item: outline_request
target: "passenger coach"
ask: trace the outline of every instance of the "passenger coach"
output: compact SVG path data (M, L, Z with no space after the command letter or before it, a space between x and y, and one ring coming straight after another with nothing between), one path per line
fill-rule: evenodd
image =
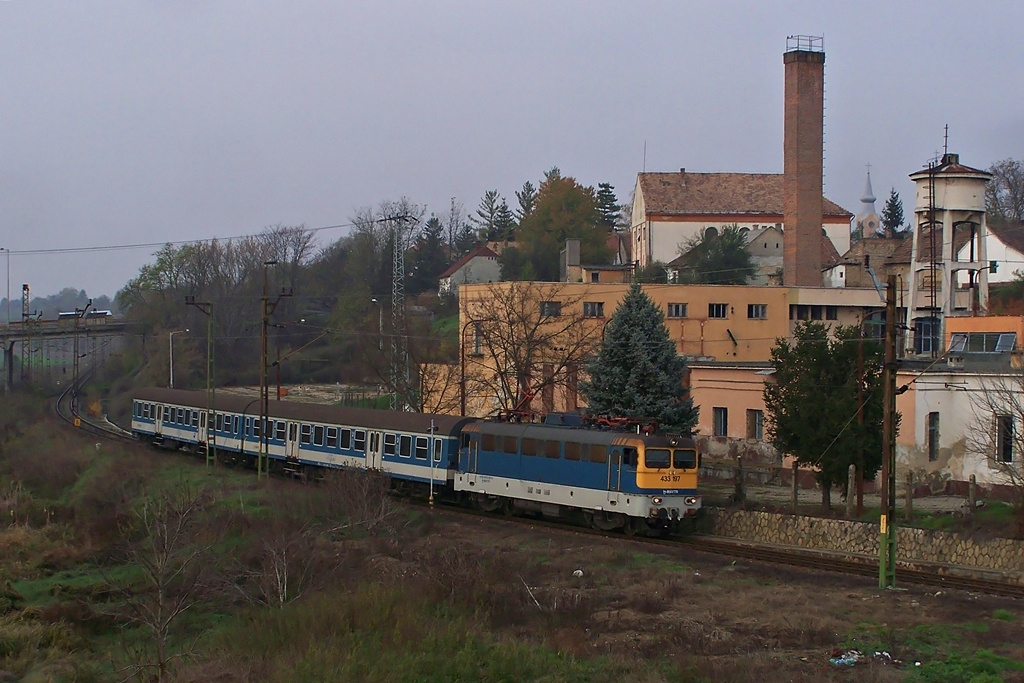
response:
M457 462L461 428L469 419L456 417L289 402L270 401L266 435L267 451L272 467L295 470L307 465L323 467L355 467L381 470L400 480L444 486L451 482L450 466ZM217 394L215 411L207 412L207 395L203 392L156 388L149 388L138 391L133 401L132 432L138 437L166 447L196 449L211 442L219 456L254 463L260 452L262 435L259 400L233 395Z

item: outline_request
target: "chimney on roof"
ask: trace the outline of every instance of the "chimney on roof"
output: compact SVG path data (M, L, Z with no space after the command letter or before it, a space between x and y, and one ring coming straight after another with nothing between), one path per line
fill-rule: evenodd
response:
M941 165L944 166L954 164L959 164L959 153L946 153L942 155Z
M823 82L825 57L822 37L789 36L784 57L785 80L784 111L784 170L783 189L785 231L783 260L784 284L788 286L822 286L821 264L823 212Z

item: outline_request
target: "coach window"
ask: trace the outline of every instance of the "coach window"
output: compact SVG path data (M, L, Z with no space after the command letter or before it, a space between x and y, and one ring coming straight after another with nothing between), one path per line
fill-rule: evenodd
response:
M335 449L337 448L338 438L338 428L333 426L327 428L326 437L326 445L328 448Z
M408 435L401 435L399 438L399 456L407 458L412 456L412 437Z
M192 420L192 426L194 427L198 427L199 425L199 412L197 411L193 411Z
M427 437L421 436L417 436L415 446L415 457L418 459L424 460L428 458L429 450L429 445Z
M441 462L442 454L443 440L437 437L434 442L434 462Z
M258 419L253 419L253 429L252 436L255 438L260 438L262 434L262 418Z
M397 435L392 433L385 433L384 438L384 447L383 451L385 455L389 455L393 456L396 454L397 440Z
M354 436L354 450L358 452L365 452L366 440L366 432L363 430L356 430L353 432Z
M544 451L545 457L555 459L559 458L561 449L559 441L552 440L550 441L546 441L544 445Z
M341 429L340 438L340 449L347 450L351 448L351 437L352 431L349 429Z
M300 430L300 444L307 445L311 443L312 433L312 429L311 425L307 424L302 424Z
M480 450L487 452L491 452L495 451L495 436L492 434L482 434L480 438Z
M275 437L277 440L284 441L286 437L286 425L285 421L276 421L276 428Z
M669 449L655 448L647 448L645 452L645 464L647 468L654 469L663 469L670 467L670 453Z
M316 425L314 428L314 435L313 439L314 445L319 446L323 446L324 442L325 428L321 425Z
M504 436L503 443L503 449L504 453L514 455L518 454L518 438L514 436Z
M537 443L535 439L529 438L523 438L521 443L522 455L527 456L535 456L537 452Z
M580 461L581 444L572 442L567 442L565 445L565 460Z

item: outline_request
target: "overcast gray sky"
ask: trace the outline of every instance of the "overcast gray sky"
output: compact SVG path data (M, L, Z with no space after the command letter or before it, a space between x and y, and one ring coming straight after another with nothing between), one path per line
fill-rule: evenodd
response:
M320 227L347 223L357 208L404 196L440 214L454 196L471 212L485 191L494 187L514 204L514 191L555 165L584 184L612 183L625 202L644 163L648 171L782 172L783 54L788 34L823 35L826 55L826 195L856 214L869 162L879 211L891 185L901 193L909 215L914 202L908 177L942 149L944 124L950 124L949 146L968 165L984 168L1001 158L1024 158L1023 4L1017 0L978 2L680 2L328 1L126 0L119 2L12 0L0 3L0 246L13 250L9 280L16 300L24 281L41 297L69 286L113 296L151 258L154 247L52 254L37 250L106 247L253 234L275 224ZM318 233L325 243L345 233L335 228Z

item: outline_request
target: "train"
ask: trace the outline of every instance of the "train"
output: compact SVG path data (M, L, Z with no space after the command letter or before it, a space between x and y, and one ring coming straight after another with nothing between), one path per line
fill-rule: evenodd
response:
M698 483L699 454L690 436L595 428L577 417L557 416L544 423L491 421L484 419L270 400L265 421L260 418L260 400L234 395L216 395L215 410L209 410L206 392L153 387L140 390L133 397L131 432L138 438L166 448L194 450L214 448L219 458L252 465L263 452L272 469L303 474L314 468L355 468L377 470L389 476L394 486L489 511L578 520L604 531L621 530L629 534L665 533L682 530L684 523L694 521L702 507Z

